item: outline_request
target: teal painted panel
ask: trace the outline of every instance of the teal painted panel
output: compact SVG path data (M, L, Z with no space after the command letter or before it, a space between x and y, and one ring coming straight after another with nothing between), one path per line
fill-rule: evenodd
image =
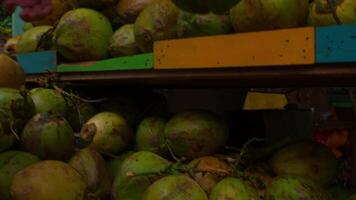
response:
M60 72L74 72L105 71L128 70L133 70L152 69L153 67L153 53L149 53L147 54L143 54L132 56L122 57L109 59L95 62L89 65L84 63L85 64L64 64L57 66L57 71Z
M23 28L25 23L20 17L21 8L19 7L18 6L12 16L12 33L13 37L20 35L24 32Z
M345 25L325 27L320 27L316 28L316 63L328 63L351 62L356 62L356 24L354 25Z
M55 71L55 68L57 63L57 59L56 52L54 51L41 51L43 52L38 52L23 54L19 54L17 55L17 59L20 64L24 70L26 74L42 73L50 71Z

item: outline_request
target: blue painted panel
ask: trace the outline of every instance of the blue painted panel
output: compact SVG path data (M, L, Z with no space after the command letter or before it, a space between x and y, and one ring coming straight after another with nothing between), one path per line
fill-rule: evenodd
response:
M326 63L349 62L356 62L356 25L340 25L342 26L318 27L316 30L316 63Z
M57 59L55 51L43 51L41 52L37 52L25 54L19 54L17 55L17 59L20 64L24 70L26 74L41 73L47 72L50 71L55 71L57 63L56 64Z

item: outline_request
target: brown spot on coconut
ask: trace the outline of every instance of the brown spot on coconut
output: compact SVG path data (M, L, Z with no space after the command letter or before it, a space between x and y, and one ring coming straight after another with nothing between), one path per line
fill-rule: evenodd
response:
M118 29L114 34L111 39L109 49L111 56L115 57L122 56L128 56L138 54L140 51L136 42L134 32L134 25L132 24L126 24Z

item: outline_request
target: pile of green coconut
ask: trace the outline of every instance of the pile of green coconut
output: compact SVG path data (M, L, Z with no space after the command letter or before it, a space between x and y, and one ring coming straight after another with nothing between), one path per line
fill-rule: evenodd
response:
M6 51L10 54L25 53L53 49L57 50L66 62L74 62L98 60L121 56L129 56L153 51L155 41L192 37L218 35L235 33L310 26L325 26L340 23L345 24L356 23L356 1L352 0L335 1L323 0L283 0L195 0L57 0L51 0L54 8L51 14L42 20L32 22L24 27L25 31L23 35L12 38L6 44Z
M180 200L312 200L350 200L356 197L345 187L335 184L339 164L333 152L324 145L312 141L286 142L278 142L274 144L251 145L261 140L252 139L239 148L227 148L226 144L229 139L229 127L221 116L210 111L190 110L177 113L169 113L165 107L167 103L162 95L154 93L141 94L137 97L118 92L108 98L94 99L75 91L62 89L53 83L43 87L25 89L23 74L18 64L5 55L0 55L0 66L1 72L0 87L0 195L2 200ZM13 79L4 79L11 74Z

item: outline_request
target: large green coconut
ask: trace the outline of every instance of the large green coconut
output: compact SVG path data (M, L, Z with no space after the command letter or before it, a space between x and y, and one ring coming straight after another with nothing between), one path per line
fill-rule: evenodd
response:
M124 161L125 160L133 154L136 152L132 151L128 151L123 153L117 157L114 158L106 162L106 165L108 170L110 174L111 179L114 180L121 172L121 168L122 164Z
M39 161L39 158L31 154L25 152L17 151L10 151L0 154L0 195L2 200L11 200L10 193L10 188L13 178L17 172Z
M166 125L165 130L165 136L167 140L167 143L176 155L190 159L210 155L218 151L225 143L227 139L229 134L229 130L226 124L217 116L209 112L203 111L187 111L178 114L171 119Z
M274 154L271 160L271 164L274 172L278 175L292 174L302 176L311 179L320 184L324 186L328 185L336 178L337 170L337 160L333 153L330 149L323 145L315 142L302 142L296 144L290 145L282 149Z
M16 174L13 180L11 187L11 195L14 200L86 200L86 183L82 176L73 168L69 165L63 162L57 161L43 161L32 165L22 170Z
M144 8L152 2L154 1L152 0L120 0L117 6L116 11L120 17L121 18L122 18L125 23L135 23L135 22L137 18Z
M124 118L117 114L108 112L103 112L94 116L88 121L86 123L81 130L80 135L81 139L90 147L95 149L100 152L112 154L118 154L128 148L133 138L133 133L131 129Z
M168 168L170 164L167 160L153 153L144 151L140 151L131 155L122 163L120 173L116 178L114 182L112 194L113 200L142 200L143 194L148 187L156 180L160 177L160 173Z
M212 191L210 195L210 200L258 200L259 196L258 191L254 188L247 182L241 179L233 178L225 178L216 185Z
M37 114L27 123L22 133L20 142L21 146L24 150L32 153L38 156L42 159L67 160L71 156L74 151L74 147L75 141L74 133L68 122L64 118L60 117L54 117L49 115L43 114Z
M19 132L21 132L23 127L29 119L33 116L35 112L34 109L34 105L33 101L30 96L29 96L25 93L20 92L19 90L8 88L0 88L0 108L3 112L8 118L9 123L11 123L11 127L12 131Z
M88 192L91 198L96 199L108 199L110 195L111 187L111 183L110 176L103 158L98 152L89 148L86 148L81 150L74 154L72 158L70 159L69 164L75 169L83 176L87 183L88 188Z
M330 193L334 200L348 200L352 194L352 192L347 188L341 185L336 185L331 187L326 190Z
M178 8L169 0L155 0L145 8L138 17L135 23L134 27L134 31L136 40L139 47L142 52L151 52L153 49L153 45L154 41L170 39L176 38L177 34L177 29L176 29L178 17L180 12Z
M70 61L83 61L104 59L108 57L108 48L110 41L110 39L113 33L112 27L109 21L105 16L98 12L90 9L82 8L67 12L61 19L55 30L53 41L59 53L65 58Z
M172 0L179 8L192 13L210 13L208 12L223 13L228 12L230 8L237 4L240 0Z
M166 124L166 120L159 117L149 117L145 119L139 124L139 125L137 129L136 136L136 141L137 149L140 151L150 151L159 155L163 156L167 155L168 151L168 149L165 142L164 135L164 129Z
M199 184L201 188L209 194L213 189L219 181L220 181L227 176L231 174L232 170L232 167L230 166L224 161L215 157L209 156L204 157L198 158L192 161L188 164L189 169L193 172L192 178Z
M328 0L316 0L311 3L310 7L310 11L308 20L308 24L314 26L322 26L333 25L337 24L337 22L333 15L333 11L330 7L328 3ZM336 9L336 13L339 19L342 24L349 24L356 23L356 1L352 0L337 0L333 2Z
M236 6L231 9L230 13L233 26L236 32L246 32L276 29L304 26L306 23L309 7L309 0L268 0L270 1L262 0L241 0Z
M187 12L182 11L180 14L177 25L178 37L188 37L205 36L225 34L229 33L233 30L229 15L209 13L210 14L194 14Z
M171 175L173 176L168 176L161 179L152 184L145 192L143 196L142 200L199 200L209 200L206 194L195 181L188 177L183 175Z
M86 102L77 102L69 101L68 106L68 110L66 119L67 119L74 131L79 132L84 124L92 117L97 113L97 111L93 105L93 104Z
M47 46L51 47L51 40L44 41L45 38L44 35L46 33L51 29L54 28L51 26L39 26L30 29L23 33L23 34L19 40L17 45L17 49L18 53L25 53L34 52L40 50L47 50L45 49L41 49L39 48L40 42L45 43L49 43L49 45ZM42 42L41 40L42 38Z
M128 56L137 54L140 52L137 45L135 38L134 31L134 25L132 24L128 24L119 28L114 34L111 39L109 49L111 56L115 57L122 56Z
M267 189L265 197L266 200L323 200L332 200L331 195L324 190L324 189L314 182L310 180L301 177L293 176L281 176L283 177L278 177L274 179Z
M67 113L67 104L65 99L61 94L61 93L56 90L43 88L35 88L30 91L30 95L34 103L35 107L36 113L40 113L52 115L65 117Z

